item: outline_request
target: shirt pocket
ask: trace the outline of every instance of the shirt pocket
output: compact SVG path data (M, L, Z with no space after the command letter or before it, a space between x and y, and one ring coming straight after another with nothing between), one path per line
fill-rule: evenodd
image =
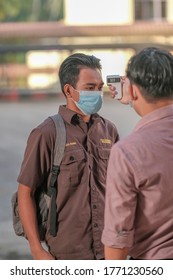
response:
M103 148L101 147L99 148L98 149L98 165L96 171L96 172L98 175L102 183L103 181L105 185L106 180L107 168L110 152L111 149L107 148Z
M65 153L63 160L60 167L60 176L59 174L60 185L64 187L70 188L74 188L78 187L82 179L86 163L86 157L84 151L85 150L79 149L72 149L74 150L70 150Z

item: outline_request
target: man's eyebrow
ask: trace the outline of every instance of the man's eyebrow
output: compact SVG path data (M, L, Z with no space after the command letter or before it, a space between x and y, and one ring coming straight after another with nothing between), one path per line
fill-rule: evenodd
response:
M84 85L89 85L94 86L98 84L96 83L87 83ZM104 82L103 82L99 84L100 86L104 85Z

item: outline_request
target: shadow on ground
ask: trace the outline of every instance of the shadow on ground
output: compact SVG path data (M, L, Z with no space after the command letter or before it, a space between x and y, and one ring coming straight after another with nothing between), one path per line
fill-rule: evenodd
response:
M18 253L14 251L10 251L12 252L9 252L5 255L1 255L0 253L0 260L32 260L32 259L31 255L27 254L18 254Z

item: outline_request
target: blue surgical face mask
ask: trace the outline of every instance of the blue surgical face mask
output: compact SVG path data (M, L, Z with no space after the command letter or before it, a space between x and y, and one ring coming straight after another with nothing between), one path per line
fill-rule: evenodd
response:
M76 105L84 115L90 115L96 113L101 109L103 101L103 92L101 91L85 91L81 90L80 92L79 90L79 101L74 101Z

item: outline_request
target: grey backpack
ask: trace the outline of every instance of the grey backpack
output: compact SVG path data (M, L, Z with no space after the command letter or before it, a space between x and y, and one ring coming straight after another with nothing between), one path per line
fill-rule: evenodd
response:
M40 190L35 197L36 203L37 218L38 228L40 239L40 241L44 241L47 228L48 215L50 210L50 233L52 236L56 236L57 230L57 208L56 204L57 190L57 178L60 171L60 166L64 153L65 146L66 142L66 131L64 122L59 113L55 115L50 117L54 122L56 129L56 138L54 150L54 160L51 172L50 181L48 188L48 192L40 188L38 189ZM11 200L12 204L12 209L13 227L16 235L21 236L27 237L25 233L19 216L18 207L18 192L16 191L13 195Z

